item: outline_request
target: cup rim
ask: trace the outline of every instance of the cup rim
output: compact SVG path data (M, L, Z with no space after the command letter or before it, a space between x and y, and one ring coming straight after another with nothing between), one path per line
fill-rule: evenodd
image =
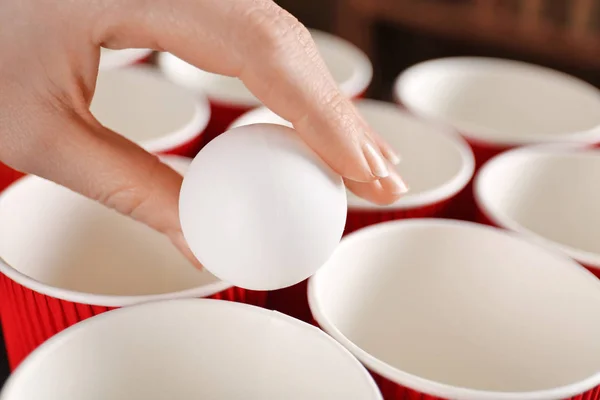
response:
M122 307L142 303L165 300L194 297L205 297L213 295L233 287L231 283L219 280L209 284L193 288L177 291L157 294L137 295L106 295L90 293L74 290L65 289L43 283L17 270L0 257L0 273L22 286L41 294L54 298L70 302L91 305L110 307ZM37 177L31 175L27 175L17 180L0 193L0 202L14 191Z
M396 113L403 118L413 119L434 131L434 135L441 140L447 141L459 152L462 162L459 171L449 180L438 186L414 195L409 193L393 204L385 205L379 205L363 201L353 201L349 197L348 206L349 211L366 212L379 212L387 210L403 210L419 208L442 202L453 197L466 187L473 177L475 172L475 158L471 148L465 139L452 129L423 120L402 110L395 103L370 99L356 99L352 102L360 109L361 104L387 109ZM264 105L250 110L239 117L230 124L229 129L245 125L255 117L272 116L282 119ZM250 122L253 124L262 122Z
M371 83L373 76L373 66L368 56L357 46L351 42L341 37L321 30L313 29L309 29L311 35L316 43L318 40L329 41L337 44L337 48L344 57L354 63L354 71L351 77L345 81L338 83L340 89L347 97L354 98L365 92Z
M345 336L325 314L322 310L317 288L321 269L309 279L307 290L309 307L314 318L321 328L348 349L370 370L395 383L426 394L459 400L533 400L564 399L583 393L597 386L600 382L600 371L580 381L554 388L523 392L502 392L481 390L455 386L434 381L403 371L385 362L378 359L362 349ZM400 226L421 226L425 225L434 226L469 226L484 230L494 230L498 232L498 228L491 227L476 223L459 220L453 220L434 218L397 220L380 223L353 232L343 238L338 248L356 246L365 237L380 236L396 229ZM539 245L535 242L525 241L529 246L534 246L543 251L552 253L556 257L561 260L564 268L575 268L579 273L586 274L593 279L597 279L583 267L562 253ZM515 232L501 230L502 234L516 239L523 240L523 236Z
M202 136L211 118L211 110L208 100L205 95L195 94L195 95L166 79L157 71L153 68L148 66L132 66L127 68L108 70L99 73L120 74L143 75L157 82L166 83L180 91L182 95L188 96L194 104L194 111L191 119L178 129L167 133L159 137L147 140L143 140L137 143L147 151L153 153L160 153L174 150L181 146L190 142L199 136Z
M100 57L99 69L102 71L115 69L129 66L148 57L153 51L152 49L142 48L129 48L117 50L109 49L111 53L105 53L104 57Z
M597 125L581 131L565 132L558 137L554 135L543 134L532 136L504 138L499 137L489 138L483 138L474 132L479 131L494 131L488 128L482 127L474 129L462 129L447 119L437 117L420 109L405 101L405 85L418 71L432 65L443 64L485 63L533 71L542 74L550 79L560 80L596 93L598 98L598 102L600 106L600 89L585 81L569 74L541 65L516 60L494 57L470 56L458 56L431 59L412 65L400 73L396 78L393 85L393 95L395 102L401 104L413 113L425 119L435 120L450 126L454 126L462 135L470 141L497 148L501 148L548 143L573 143L592 144L600 141L600 120Z
M100 321L111 318L115 314L136 313L138 308L151 308L158 304L198 304L203 303L205 307L236 308L245 309L249 312L270 316L281 322L288 323L299 329L313 332L319 336L319 340L328 341L332 347L343 354L356 371L361 373L372 394L371 400L383 400L381 393L373 378L359 360L346 348L336 340L328 335L317 327L277 311L247 304L204 298L183 298L179 299L168 299L150 303L138 304L105 312L79 322L51 337L34 350L16 369L7 380L4 386L0 391L0 400L5 398L6 394L12 389L23 372L36 365L39 359L45 358L73 336L78 334L82 331L88 330L90 325L92 326Z
M485 163L480 170L474 180L473 187L473 192L476 206L482 214L494 224L498 226L521 234L533 240L546 247L551 247L556 248L575 260L595 269L600 271L600 254L575 248L549 239L524 227L516 221L511 218L503 211L492 208L485 199L483 185L484 180L489 179L488 176L497 167L511 162L514 158L523 155L529 155L533 156L541 154L583 154L598 153L598 150L578 146L540 145L535 146L527 146L510 150L494 157Z
M367 212L376 212L394 210L406 210L424 207L445 201L455 196L466 187L473 177L475 172L475 158L472 150L464 138L463 138L454 130L450 128L424 120L402 110L396 104L383 101L368 99L358 99L354 103L358 105L362 104L373 105L379 107L388 107L400 115L407 118L413 118L417 121L435 130L435 134L441 140L447 140L459 152L462 162L460 169L451 179L438 186L414 195L409 192L398 201L388 205L379 205L366 202L356 202L348 201L348 207L349 211Z
M206 98L209 103L219 105L219 106L244 110L260 106L262 103L253 95L245 94L241 96L229 95L220 95L214 91L207 90L203 85L195 83L193 79L181 78L173 78L181 68L195 68L198 74L215 75L220 75L200 69L169 52L164 51L157 54L157 67L165 77L176 84L181 87L186 87L189 91L202 96Z

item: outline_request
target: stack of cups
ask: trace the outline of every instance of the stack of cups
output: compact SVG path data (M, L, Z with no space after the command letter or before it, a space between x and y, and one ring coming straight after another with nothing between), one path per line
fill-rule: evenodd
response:
M508 60L470 57L439 59L419 64L401 73L394 86L397 104L360 99L372 80L372 66L365 54L346 41L320 31L311 31L318 48L343 94L349 97L372 129L401 153L397 170L412 190L392 205L373 205L349 192L345 238L325 265L308 281L270 293L241 289L193 266L163 234L49 181L31 175L16 181L0 194L0 309L10 367L17 370L0 394L0 400L58 399L243 398L401 400L600 400L600 282L590 271L600 277L600 185L600 158L594 146L600 143L600 90L577 79L546 68ZM118 51L103 50L95 93L90 110L103 125L153 153L183 175L200 148L227 129L255 123L291 124L261 105L240 80L203 71L166 52L158 56L159 71L142 64L152 52L143 48ZM0 168L0 191L22 174ZM478 209L480 224L439 218L474 219ZM273 308L303 321L259 307Z
M230 300L257 305L265 305L266 293L243 290L221 281L205 270L197 270L171 243L167 237L132 219L124 216L52 182L33 176L28 176L17 181L0 195L0 267L0 312L10 366L14 368L34 349L53 335L82 320L118 307L158 300L188 297L206 297ZM182 174L188 166L190 159L166 155L164 161Z
M174 82L193 91L202 95L206 94L211 104L212 117L205 138L205 143L225 131L230 124L238 117L248 111L261 105L260 101L251 93L239 79L215 74L199 69L169 53L161 53L158 58L158 65L165 75ZM366 55L353 45L337 37L324 32L312 30L311 34L326 64L339 86L342 93L352 98L359 97L367 90L372 78L372 66Z

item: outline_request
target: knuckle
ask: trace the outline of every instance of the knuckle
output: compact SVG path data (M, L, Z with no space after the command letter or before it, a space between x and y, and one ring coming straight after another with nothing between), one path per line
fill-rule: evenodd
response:
M139 189L134 185L122 184L98 196L97 200L106 206L115 210L124 215L133 215L137 209L141 207L144 202L144 196L140 195Z
M322 101L322 105L321 109L330 116L331 120L335 121L335 123L342 131L356 133L357 127L356 118L347 98L337 90L333 89L332 90L326 91Z
M262 47L266 49L270 52L279 52L287 48L295 42L303 48L308 49L314 46L311 35L307 28L303 25L291 14L277 5L273 2L269 0L256 1L254 6L247 10L245 17L246 26L252 36L258 39Z
M149 166L143 170L148 172L148 176L140 176L134 177L134 179L111 183L110 187L106 187L97 194L96 200L108 207L113 209L122 214L133 217L135 219L139 219L140 214L144 212L144 208L149 202L153 195L151 187L140 183L141 182L152 182L152 177L154 168L158 168L160 161L157 156L152 157L153 166Z

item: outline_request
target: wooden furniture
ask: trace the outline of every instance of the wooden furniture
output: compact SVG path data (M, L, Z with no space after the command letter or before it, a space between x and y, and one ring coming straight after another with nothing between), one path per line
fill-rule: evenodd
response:
M374 50L373 30L376 23L384 22L412 29L417 32L492 46L535 56L577 68L600 69L600 0L335 0L335 5L333 33L352 41L372 57Z

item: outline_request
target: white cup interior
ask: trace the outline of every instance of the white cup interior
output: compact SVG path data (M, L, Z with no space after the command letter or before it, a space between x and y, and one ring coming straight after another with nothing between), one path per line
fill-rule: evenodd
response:
M194 295L199 297L213 294L232 286L221 281L205 270L199 271L177 250L167 237L134 220L120 214L52 182L33 176L28 176L15 183L0 196L0 256L8 265L0 264L0 271L25 286L51 296L84 303L112 306L120 306L163 297L190 296ZM167 156L162 158L180 172L185 168L184 159Z
M168 53L161 53L158 58L158 65L168 78L179 84L207 94L210 99L219 102L249 107L255 107L262 103L251 93L239 79L212 73L199 69L188 63ZM359 95L366 90L372 79L372 65L367 56L354 45L338 37L321 31L311 30L311 34L327 67L343 93L351 98Z
M507 60L471 57L459 57L428 61L410 68L399 77L395 85L395 93L399 101L419 115L447 123L459 129L464 134L472 138L502 145L517 145L529 143L567 141L596 141L600 139L600 91L591 85L565 74L539 66Z
M380 400L381 396L372 379L358 361L345 349L317 328L278 313L246 305L222 301L193 299L153 303L121 309L92 318L61 333L34 352L17 370L9 380L0 396L1 400L83 400L212 399L347 399Z
M476 195L479 205L492 220L501 226L532 235L560 248L568 254L580 261L600 268L600 215L598 211L600 203L600 154L596 151L532 148L508 152L494 159L483 168L477 179L475 187Z
M116 50L101 48L99 70L107 70L126 67L136 63L147 57L152 53L152 49L141 49L135 48Z
M169 150L190 141L204 130L210 117L210 110L207 100L201 96L195 95L165 79L159 72L143 65L124 69L101 71L98 76L95 92L90 109L93 115L104 125L151 151L162 151Z
M310 279L309 298L313 314L321 326L349 349L372 370L401 384L433 395L460 400L495 400L560 399L588 390L600 382L600 281L569 258L540 247L506 231L465 222L432 219L399 221L378 225L347 236L325 266Z
M474 169L474 161L472 152L467 144L460 136L449 130L414 117L403 111L393 104L374 100L361 99L355 102L357 109L373 129L401 154L402 161L396 168L410 188L409 192L393 205L378 206L348 192L348 207L352 209L385 209L390 208L401 209L432 204L451 197L463 189L472 177ZM232 127L258 123L272 123L292 126L289 122L281 118L265 107L261 107L250 111L233 122Z

